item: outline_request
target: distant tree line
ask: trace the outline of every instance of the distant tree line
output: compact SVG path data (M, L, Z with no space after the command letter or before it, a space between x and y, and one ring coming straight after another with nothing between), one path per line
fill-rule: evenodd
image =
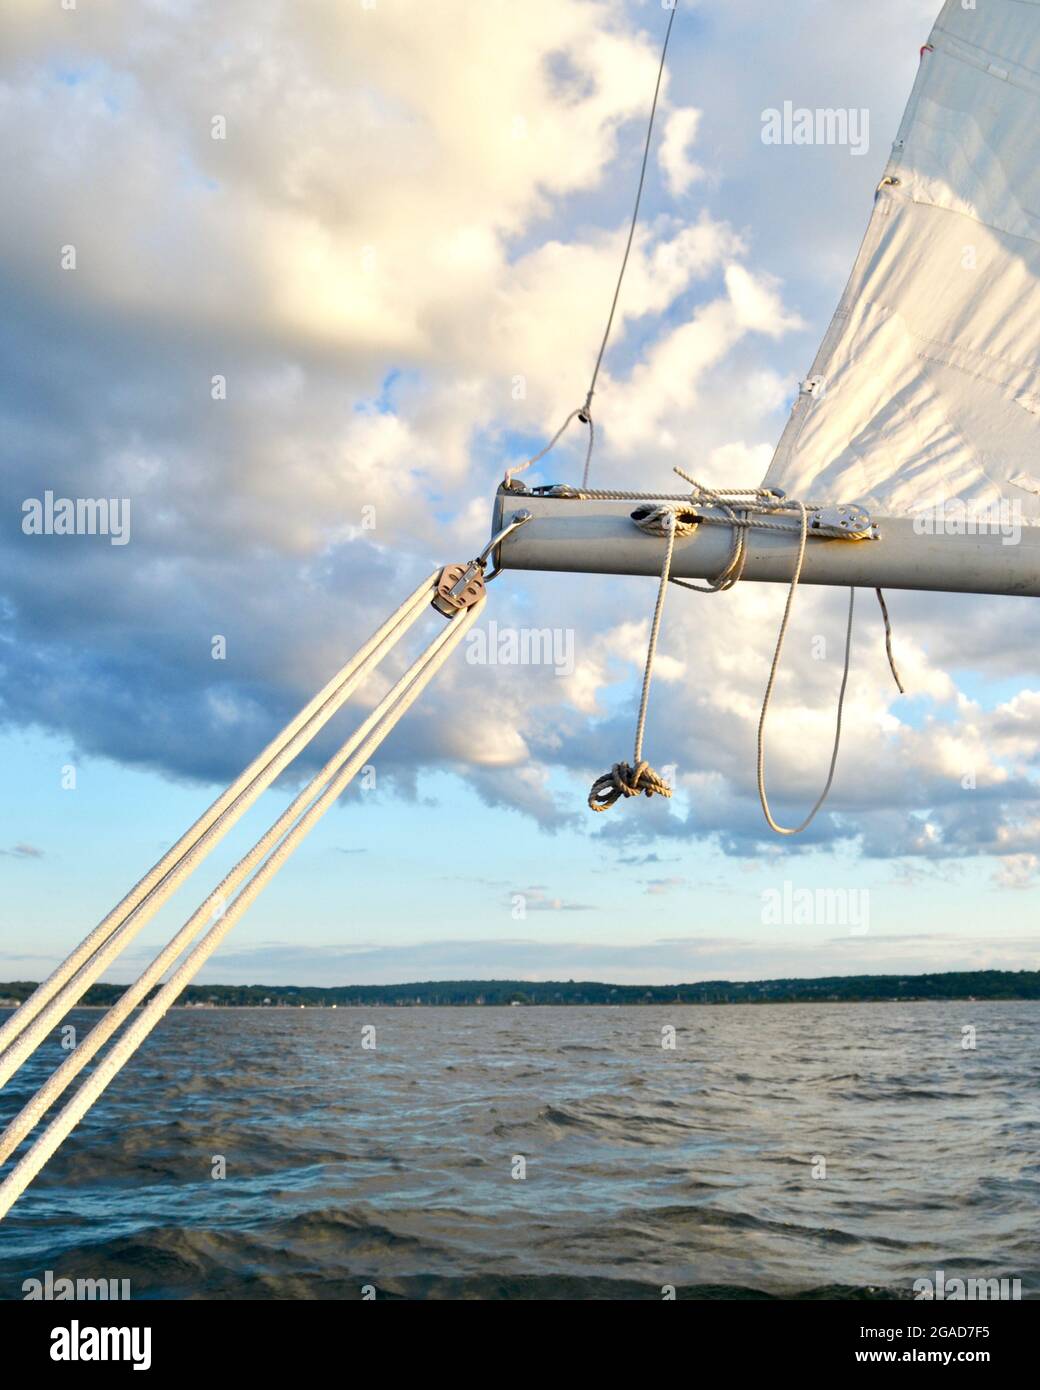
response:
M933 1000L1040 1000L1040 972L1023 970L937 973L918 975L866 975L742 982L718 981L659 986L619 985L598 982L442 981L387 985L354 985L326 987L247 985L191 985L178 1000L183 1005L274 1007L420 1006L599 1005L688 1004L715 1005L745 1003L850 1002ZM117 1000L127 986L99 983L92 986L82 1002L106 1007ZM15 981L0 984L0 1001L21 1002L36 988L35 982Z

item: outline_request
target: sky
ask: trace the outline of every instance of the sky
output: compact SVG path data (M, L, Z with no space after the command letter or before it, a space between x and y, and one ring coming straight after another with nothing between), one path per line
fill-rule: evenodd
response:
M0 19L0 135L8 184L0 233L0 779L0 980L40 978L100 919L424 575L483 546L501 473L538 450L585 396L628 228L667 9L655 0L304 0L144 0L138 5L9 0ZM905 697L892 686L872 596L859 602L843 746L829 803L803 838L779 841L763 823L755 788L755 730L785 590L747 583L724 595L669 594L646 735L649 762L674 768L675 796L589 812L588 784L631 749L655 581L506 571L493 585L478 631L373 760L373 774L329 813L207 966L204 981L321 984L494 977L641 982L1038 966L1040 619L1029 599L889 593ZM596 396L595 485L673 491L675 465L716 486L758 485L851 267L938 0L731 0L723 6L679 0L640 222ZM825 779L842 658L844 592L800 590L771 715L768 761L774 811L800 820ZM124 956L108 978L130 980L347 733L335 720L292 778L272 789ZM25 534L25 504L54 497L128 499L126 536ZM785 104L866 112L859 146L765 144L764 113ZM487 662L488 634L547 628L558 637L555 662ZM578 482L583 438L572 432L525 479ZM387 690L385 677L358 692L362 712Z

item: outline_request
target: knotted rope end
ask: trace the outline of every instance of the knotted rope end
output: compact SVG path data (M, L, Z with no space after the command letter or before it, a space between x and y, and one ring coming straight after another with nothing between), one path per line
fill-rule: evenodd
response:
M647 798L657 794L667 798L672 797L672 788L646 761L640 761L634 768L625 762L615 764L612 769L595 780L589 793L588 804L593 811L600 812L607 810L620 799L644 794Z

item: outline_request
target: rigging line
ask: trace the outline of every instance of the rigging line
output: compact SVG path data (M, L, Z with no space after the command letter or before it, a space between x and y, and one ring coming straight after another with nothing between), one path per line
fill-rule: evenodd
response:
M512 477L537 463L551 451L575 417L589 427L589 437L584 466L582 487L586 487L588 481L595 438L595 428L591 408L599 373L609 340L636 230L652 141L652 137L670 37L679 0L672 0L669 18L665 33L650 112L634 207L626 244L602 340L598 352L584 404L571 412L557 432L542 450L519 465L506 470L504 482L508 485Z
M403 676L241 860L227 874L160 953L89 1032L59 1068L46 1081L0 1136L0 1164L4 1163L61 1094L158 981L208 922L212 921L234 891L270 851L389 711L449 639L453 640L453 628L448 623Z
M841 742L843 709L849 673L855 595L855 587L849 587L849 603L842 678L837 705L834 737L828 773L825 785L812 809L801 823L794 827L782 827L773 819L766 796L764 762L764 728L782 633L774 658L774 669L771 674L761 714L758 735L757 775L759 796L763 811L770 828L780 835L789 836L799 834L809 826L828 797L833 781Z
M620 799L643 793L648 797L658 794L668 798L672 793L670 785L642 759L642 748L657 644L668 586L676 533L683 533L684 524L679 522L672 510L661 520L665 528L666 546L655 608L650 631L634 745L632 766L623 762L613 765L612 769L595 780L588 795L588 805L595 812L605 812Z
M849 588L849 604L842 678L837 706L834 739L826 783L817 800L803 821L795 827L782 827L772 815L765 786L765 758L764 743L766 722L796 593L800 581L808 539L808 522L809 510L805 503L795 500L794 505L800 512L798 551L778 634L760 714L757 735L757 785L760 802L767 824L778 834L788 836L801 833L810 825L828 797L833 782L841 740L843 709L849 673L855 593L855 587ZM735 586L741 575L746 551L734 552L725 570L709 587L708 593ZM693 587L681 581L675 581L685 587ZM741 533L746 541L747 533L745 528Z
M594 811L606 811L620 799L639 794L672 796L669 786L641 757L650 686L663 608L663 597L669 582L700 592L717 593L737 585L744 569L747 532L757 523L750 512L755 504L749 504L740 517L716 494L694 482L694 487L729 514L736 541L724 569L704 589L670 576L676 536L687 537L695 534L703 518L695 514L681 516L682 508L673 503L642 509L632 514L637 526L646 533L666 539L657 603L651 628L636 731L634 764L619 763L593 783L587 802ZM764 740L766 721L807 547L809 511L805 503L795 500L782 504L799 512L799 544L761 709L757 738L757 781L759 797L767 823L776 833L787 836L800 833L810 825L829 794L833 782L841 738L843 710L849 673L855 589L850 587L843 673L837 708L834 740L826 784L806 818L797 827L781 827L772 815L766 791Z
M330 784L289 831L173 975L152 998L0 1186L0 1220L147 1037L219 945L235 923L313 827L348 786L353 777L416 700L466 634L483 607L483 599L452 620L442 637L434 641L416 664L422 667L412 684L403 691L404 679L398 682L393 691L401 696Z
M649 119L634 209L626 246L603 338L596 361L586 400L586 407L590 406L610 333L635 233L647 167L658 100L665 67L667 51L678 2L675 0L671 10L664 40Z
M0 1089L43 1041L51 1029L99 977L110 962L115 959L231 827L339 709L388 652L423 613L434 588L431 576L360 650L367 653L359 663L356 654L343 670L350 672L332 694L245 789L189 849L132 912L109 930L108 937L47 1003L0 1056Z
M151 918L165 900L306 743L319 731L388 650L422 613L435 585L436 574L427 578L280 733L141 880L22 1005L0 1032L0 1087L47 1034L54 1021L78 1000L107 963L108 956L98 965L98 952L132 923L127 940Z
M894 658L892 644L892 629L887 606L882 589L878 587L875 591L881 610L884 623L886 652L891 673L900 694L906 693Z
M668 582L668 577L672 561L676 528L674 519L669 529L666 550L662 570L662 576L652 621L641 696L641 700L634 743L634 764L638 766L642 759L642 748L644 737L650 686Z

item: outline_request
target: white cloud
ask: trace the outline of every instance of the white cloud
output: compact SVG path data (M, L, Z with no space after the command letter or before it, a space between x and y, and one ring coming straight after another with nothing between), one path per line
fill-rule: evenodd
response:
M697 138L702 112L696 108L684 107L671 111L665 126L658 157L669 190L675 198L684 195L695 182L704 177L704 171L690 156L689 150Z
M1033 853L1003 856L997 860L997 869L993 880L1001 887L1017 889L1034 887L1040 870L1040 856Z
M21 193L4 224L3 251L43 293L53 285L58 245L78 243L77 294L114 311L256 331L359 353L436 360L470 305L479 304L500 279L507 239L523 231L563 194L595 187L615 154L620 124L643 111L656 66L652 43L626 26L611 6L534 0L522 7L408 0L372 7L319 3L304 8L230 3L148 12L146 33L113 5L86 6L72 18L23 12L0 103L0 125ZM212 139L215 118L225 121L226 138ZM54 52L72 81L55 74ZM41 261L40 242L55 253Z
M12 8L0 92L0 125L14 197L0 226L11 338L4 418L12 495L133 493L134 539L127 551L9 547L0 561L13 619L8 717L69 731L86 749L202 778L238 771L286 709L310 693L420 575L484 542L494 478L583 398L625 241L627 190L657 64L656 44L618 3L474 3L260 6L229 2L148 8L137 23L117 4ZM672 192L687 197L687 221L648 203L635 243L596 400L596 482L673 489L672 464L720 486L759 482L795 381L815 345L798 309L823 255L832 254L827 210L845 218L846 191L784 178L785 199L751 205L766 234L757 237L747 215L764 84L775 79L770 34L803 33L772 7L749 2L717 16L728 40L742 25L753 46L739 57L695 56L707 93L672 109L657 154ZM879 620L867 593L860 598L844 746L824 837L859 835L868 854L1000 855L1020 878L1040 846L1038 692L1024 688L986 709L963 671L1026 682L1040 618L987 601L891 598L897 655L912 694L900 703L889 684ZM576 630L575 674L451 667L386 756L404 780L423 764L464 768L483 798L558 828L571 813L551 775L592 776L629 748L652 594L650 583L509 576L493 591L501 621L550 621ZM726 596L669 595L646 742L654 765L675 761L692 810L647 804L614 811L632 835L720 835L735 852L758 853L762 834L754 787L754 732L784 592L747 585ZM782 812L812 804L826 768L840 668L843 597L801 590L769 728L769 782ZM742 196L698 178L689 151L710 141L733 152ZM828 29L796 44L807 75L830 74L836 49ZM920 18L890 2L885 23L855 21L904 40ZM215 672L207 650L211 632L230 632L231 664ZM573 478L573 442L546 461L549 478ZM77 271L58 270L58 247L77 245ZM209 398L213 374L227 376L227 401ZM209 138L216 114L227 117L227 140ZM794 265L801 281L782 286L775 270Z
M1036 968L1040 958L1036 939L1008 934L984 941L951 933L822 937L809 943L771 935L732 940L705 936L645 937L617 943L544 938L540 931L505 939L425 939L390 945L371 940L347 947L309 947L296 943L272 942L256 946L232 946L203 972L203 981L252 983L259 979L289 979L298 984L360 983L421 980L469 978L551 980L558 979L607 979L619 983L659 984L727 979L737 981L770 978L813 978L847 974L900 974L934 970L937 959L945 971ZM561 901L558 909L550 905L538 910L565 912L583 907ZM582 918L567 917L571 926Z

